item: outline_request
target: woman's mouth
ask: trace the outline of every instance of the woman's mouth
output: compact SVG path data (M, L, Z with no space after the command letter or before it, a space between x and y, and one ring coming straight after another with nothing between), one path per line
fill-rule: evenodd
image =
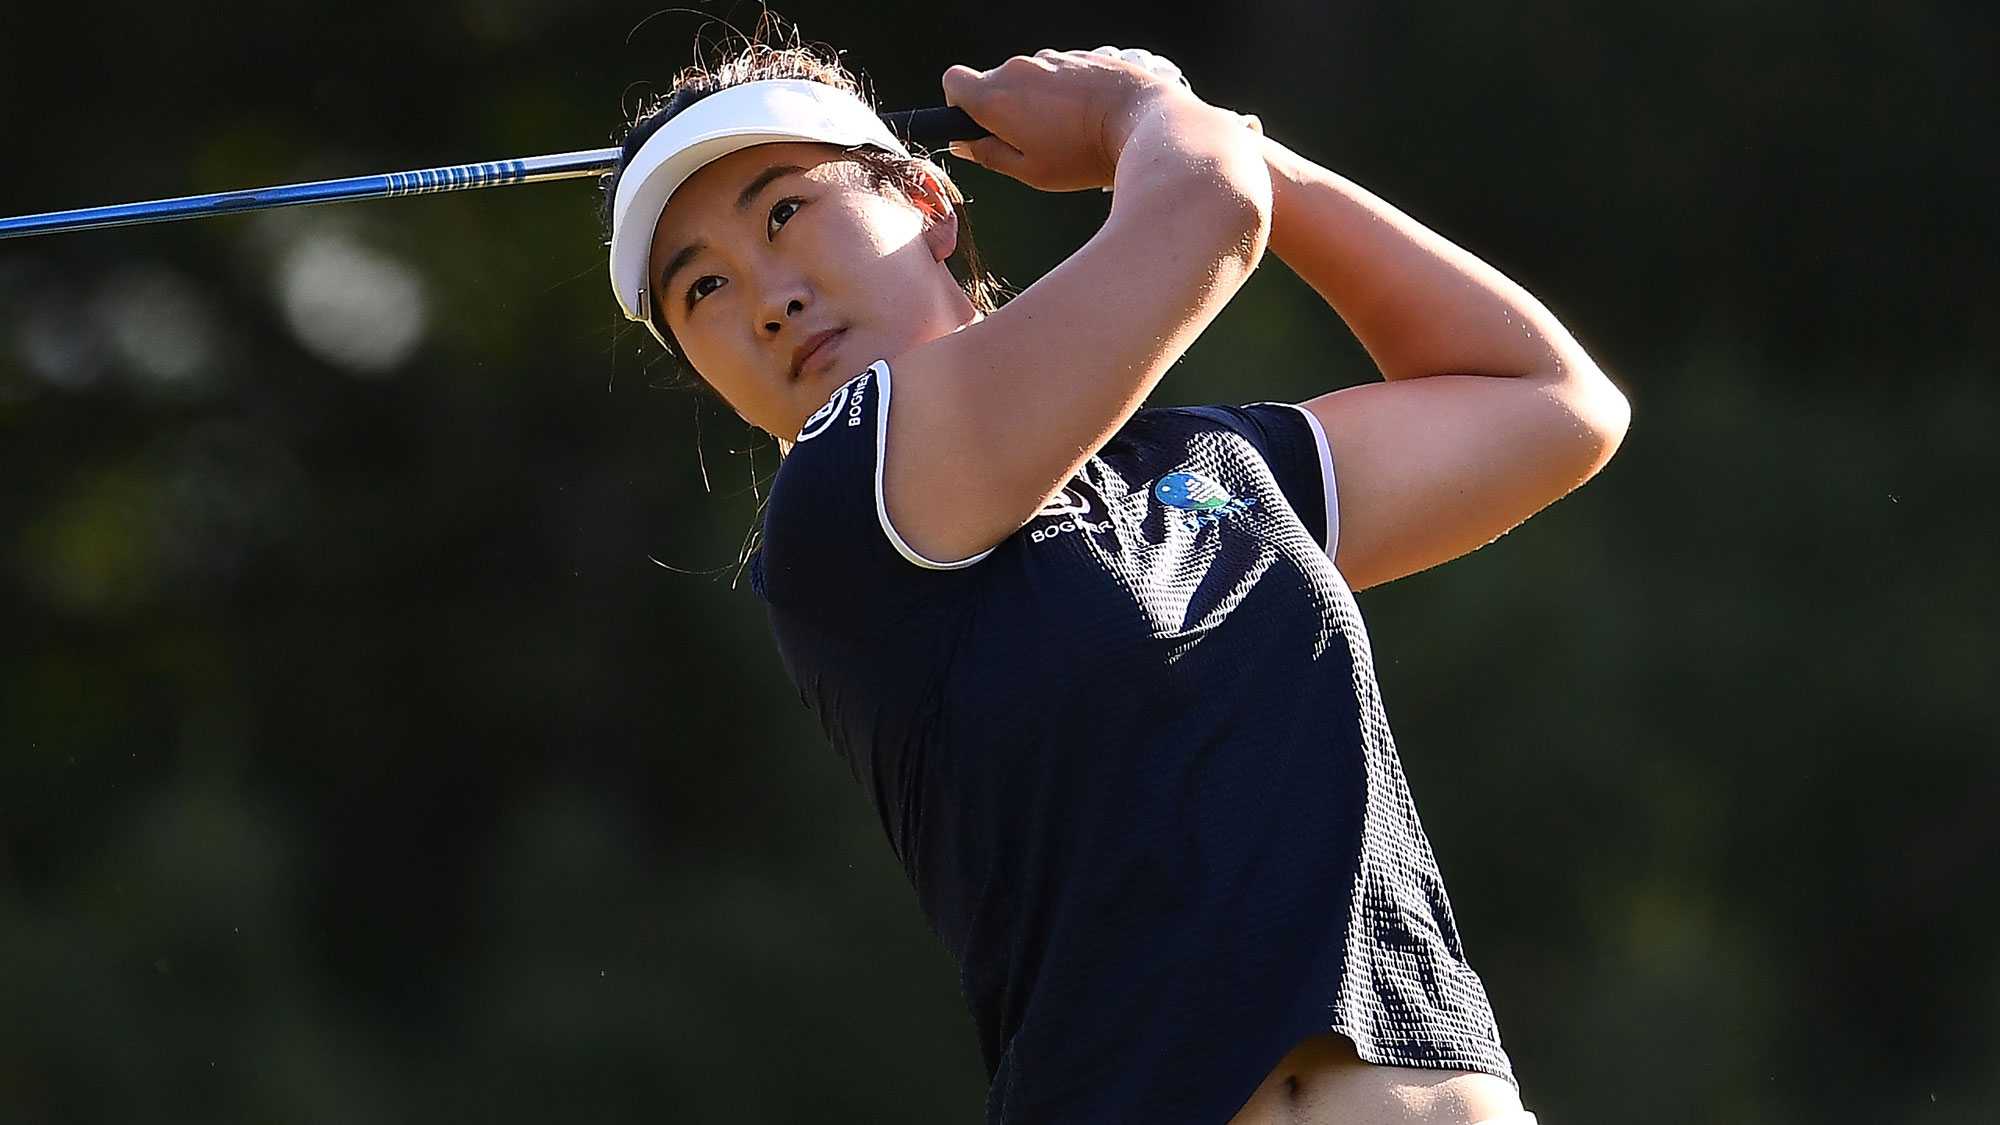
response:
M844 334L844 329L828 329L808 336L795 350L792 357L792 377L794 381L807 374L818 374L820 369L830 360L836 339ZM814 369L808 373L808 366Z

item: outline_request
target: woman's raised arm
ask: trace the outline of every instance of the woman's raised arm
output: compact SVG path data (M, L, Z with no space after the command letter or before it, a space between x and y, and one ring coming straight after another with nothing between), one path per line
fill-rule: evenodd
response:
M957 66L945 75L945 93L994 135L960 149L961 154L1045 191L1115 186L1110 217L1087 244L995 314L895 359L896 385L884 465L884 503L895 528L917 553L943 562L966 558L994 545L1022 526L1133 413L1156 382L1240 287L1263 252L1271 207L1270 184L1257 138L1231 113L1206 105L1181 86L1100 54L1047 51L981 73Z
M1486 544L1588 479L1612 456L1626 431L1630 409L1624 397L1545 306L1495 269L1355 184L1264 137L1261 144L1275 193L1270 249L1329 301L1366 348L1387 381L1339 390L1304 404L1323 423L1335 471L1340 525L1335 561L1354 589L1374 585L1444 562Z

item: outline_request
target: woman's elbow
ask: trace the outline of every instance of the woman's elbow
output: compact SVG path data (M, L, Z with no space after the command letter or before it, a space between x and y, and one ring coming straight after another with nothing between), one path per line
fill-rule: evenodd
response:
M1631 413L1629 400L1615 383L1593 364L1585 364L1581 370L1572 370L1565 381L1563 400L1580 433L1579 453L1583 462L1580 480L1594 476L1615 454L1629 428Z
M1254 268L1265 252L1272 228L1274 208L1272 185L1261 147L1246 143L1223 160L1220 171L1223 184L1221 203L1235 237L1231 247L1233 255L1246 271Z
M1190 245L1212 245L1221 264L1247 274L1259 262L1269 241L1273 218L1273 190L1261 148L1252 143L1256 135L1238 128L1242 136L1235 136L1194 162L1167 202L1167 212L1181 222L1200 228Z
M1206 254L1214 263L1209 284L1232 288L1243 283L1259 264L1267 246L1271 227L1268 201L1262 203L1253 195L1223 187L1206 193L1197 206L1201 217L1189 216L1192 221L1199 224L1199 231L1186 245L1206 248Z

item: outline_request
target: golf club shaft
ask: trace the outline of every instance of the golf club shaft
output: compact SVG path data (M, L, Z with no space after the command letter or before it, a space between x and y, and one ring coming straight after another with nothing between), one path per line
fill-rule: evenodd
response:
M608 148L367 176L363 176L64 211L0 219L0 239L167 221L309 204L445 192L596 176L614 169L622 150ZM953 106L887 113L881 116L900 137L926 148L942 148L951 141L976 139L987 134L963 111Z

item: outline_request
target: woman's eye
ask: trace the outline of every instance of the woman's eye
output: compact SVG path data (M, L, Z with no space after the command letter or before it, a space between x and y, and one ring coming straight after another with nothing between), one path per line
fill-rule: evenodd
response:
M704 275L692 283L687 292L687 305L691 307L696 301L710 293L720 286L722 279L715 275Z
M780 200L773 208L769 217L769 232L774 236L777 229L790 219L800 209L801 201L794 199Z

